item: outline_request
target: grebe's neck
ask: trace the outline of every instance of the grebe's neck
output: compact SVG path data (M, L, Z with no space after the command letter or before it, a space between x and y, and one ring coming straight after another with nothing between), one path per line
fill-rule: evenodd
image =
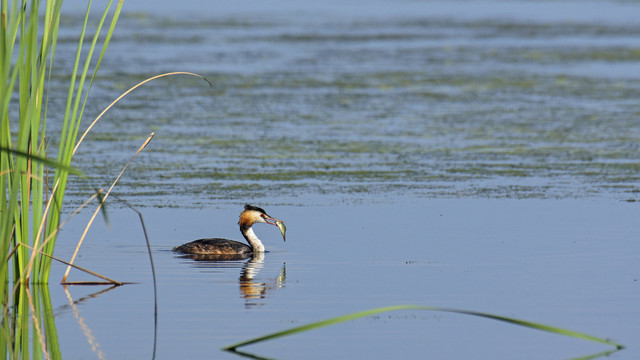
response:
M254 253L260 252L264 252L265 251L265 247L253 231L251 226L242 226L241 224L240 229L241 233L251 246Z

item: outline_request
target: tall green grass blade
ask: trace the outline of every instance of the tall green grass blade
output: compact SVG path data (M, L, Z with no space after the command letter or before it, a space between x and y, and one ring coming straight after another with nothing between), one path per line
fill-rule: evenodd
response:
M473 311L429 306L411 305L398 305L379 308L353 313L284 330L254 338L224 347L223 350L234 351L239 347L296 334L364 317L392 311L405 310L423 310L455 313L482 317L505 322L547 332L601 343L612 346L619 350L625 347L609 340L574 331L524 320L487 313Z
M85 95L83 103L80 112L80 116L81 118L88 98L89 91L91 88L96 77L99 68L111 39L113 33L115 29L116 24L120 14L122 2L120 2L119 6L117 6L112 17L109 29L104 40L101 52L99 56L92 76L90 80L87 92ZM97 40L97 36L96 36L93 43L90 51L92 54ZM106 18L107 12L105 11L102 18L99 28L100 29L105 18ZM111 1L108 6L111 7Z
M80 64L84 39L89 20L91 1L89 1L86 10L79 38L73 67L70 78L70 83L60 137L57 162L66 165L70 165L72 156L69 152L69 144L74 142L74 133L79 125L79 119L75 116L75 110L71 116L79 64ZM62 207L68 174L69 173L57 170L54 174L54 187L58 190L51 194L51 200L54 205L51 210L45 231L45 236L51 233L57 228L59 221L59 215L62 210ZM35 277L41 279L48 279L50 260L45 257L40 257L34 268ZM52 241L45 245L44 252L51 254L55 243L55 236ZM80 95L82 90L82 82L80 82L79 89ZM78 120L78 124L76 124L76 119Z
M6 147L11 145L11 134L9 118L9 106L17 78L18 68L12 66L13 50L17 37L20 20L18 11L17 0L13 0L13 5L9 7L8 1L1 1L0 6L2 20L0 24L0 82L0 138L0 146ZM9 195L18 190L12 181L10 173L15 166L12 157L7 153L0 153L0 259L5 259L8 253L13 232L13 226L14 212L18 202L16 198ZM0 261L0 294L6 294L8 281L9 265L8 261ZM8 326L5 321L3 327Z
M77 134L81 120L81 115L78 117L78 110L80 101L82 97L84 85L94 47L100 33L100 29L111 5L111 0L108 4L102 16L99 27L94 35L93 42L84 63L83 71L80 75L79 81L77 80L84 40L88 24L92 1L88 1L81 30L79 37L77 49L71 76L64 116L63 126L58 151L58 162L65 164L70 164L73 154L71 150L75 144ZM59 182L58 190L53 196L54 201L58 204L62 204L66 188L67 173L56 172L54 176L54 181ZM55 207L50 220L50 225L47 229L47 233L53 228L57 227L59 219L55 215L61 210ZM85 96L88 96L88 90Z
M83 90L93 54L101 34L101 30L105 20L109 15L113 1L109 1L102 14L85 60L82 72L76 86L76 76L80 63L80 52L82 48L82 43L89 19L89 13L92 2L89 2L84 20L73 72L70 84L67 105L65 110L63 132L58 155L58 162L69 166L74 152L77 135L87 99L93 82L116 25L123 4L122 0L118 3L111 19L111 25L106 35L98 61L94 68L90 83L85 93L81 108L80 102L83 97ZM57 170L54 176L54 183L58 184L58 190L53 194L51 200L56 206L52 207L45 232L45 238L56 232L59 224L62 209L59 204L63 203L68 173ZM49 278L51 260L44 255L36 265L35 270L40 278ZM54 240L47 243L43 249L45 253L51 254L55 245L55 236Z
M82 175L70 166L78 131L90 89L109 43L124 1L119 1L115 12L111 11L113 0L109 1L101 16L89 48L83 46L83 40L89 26L90 1L83 22L71 79L56 162L47 158L46 140L48 81L51 77L60 20L62 1L52 0L13 1L1 0L0 5L0 225L0 258L6 259L10 249L16 249L9 261L0 261L0 294L6 293L10 273L14 282L32 281L36 283L48 281L51 259L17 244L30 244L32 248L39 248L43 239L52 239L42 247L43 253L52 254L58 229L67 179L69 175ZM109 14L113 14L108 32L105 38L102 28ZM55 169L52 185L45 177L49 168ZM92 55L101 46L97 63L92 66ZM88 75L91 79L89 86L84 86Z
M19 4L15 0L10 7L7 1L2 1L2 29L0 37L0 60L1 64L0 79L2 83L0 95L0 148L13 151L0 151L0 188L2 192L1 213L0 218L2 250L0 254L5 256L8 243L33 243L37 241L34 229L40 228L42 221L45 183L41 180L47 165L40 161L33 161L37 158L46 158L44 143L46 121L42 118L44 90L49 52L52 47L52 39L50 22L56 18L50 10L55 8L56 1L48 1L45 13L45 28L40 28L40 1L36 0ZM30 256L27 249L18 249L12 258L14 281L25 281L25 267ZM13 143L9 115L9 105L17 85L18 99L18 130ZM5 280L8 268L3 265L0 269L0 277ZM14 48L19 38L17 53Z
M10 175L14 184L18 185L16 192L11 194L14 197L20 196L19 207L13 209L14 225L15 232L14 241L21 241L28 238L29 231L28 226L29 221L24 221L20 214L29 214L29 197L27 185L27 160L23 158L16 158L14 162L15 166L16 172ZM30 34L38 34L31 29L37 25L31 24L27 17L27 13L21 10L20 15L20 36L19 49L17 63L18 75L20 79L28 79L31 74L32 61L31 57L33 47L37 44L37 40L33 44L33 38ZM18 81L19 105L19 122L16 147L26 152L30 152L29 145L30 124L29 120L33 111L29 109L31 91L31 81ZM28 253L26 249L19 249L14 255L14 281L24 281L21 269L22 269L26 260ZM34 3L31 6L33 10ZM12 190L16 189L14 186Z

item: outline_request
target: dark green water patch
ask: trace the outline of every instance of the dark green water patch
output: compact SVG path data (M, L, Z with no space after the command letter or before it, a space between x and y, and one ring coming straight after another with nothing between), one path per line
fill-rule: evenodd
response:
M152 130L157 135L148 147L132 164L116 190L151 202L190 204L198 193L198 205L216 201L321 202L329 195L354 201L361 197L386 195L559 198L580 196L625 199L637 195L640 152L640 114L637 103L640 98L640 79L633 67L640 59L639 25L588 22L529 22L505 19L385 18L358 19L336 18L300 23L295 19L244 17L176 19L137 14L123 19L120 37L116 37L85 112L88 119L96 115L113 99L142 79L165 71L186 70L201 73L213 83L211 88L199 79L183 76L157 80L135 91L102 119L82 146L75 163L91 177L75 181L74 196L110 182ZM66 91L60 77L54 77L50 88L61 93ZM56 115L65 103L52 99L48 112ZM66 54L64 42L57 53ZM61 58L61 70L69 60Z

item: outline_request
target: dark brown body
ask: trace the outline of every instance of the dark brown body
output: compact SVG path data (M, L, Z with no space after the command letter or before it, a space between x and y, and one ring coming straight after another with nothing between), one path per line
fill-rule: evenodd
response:
M239 255L251 255L253 252L251 247L245 244L231 240L219 238L212 238L208 239L200 239L175 247L172 251L188 254L222 255L236 254Z

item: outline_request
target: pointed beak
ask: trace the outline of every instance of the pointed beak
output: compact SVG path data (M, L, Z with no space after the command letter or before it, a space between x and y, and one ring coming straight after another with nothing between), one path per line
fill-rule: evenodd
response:
M286 242L286 227L283 221L269 216L265 216L264 219L268 224L274 225L278 227L283 237L283 241Z

